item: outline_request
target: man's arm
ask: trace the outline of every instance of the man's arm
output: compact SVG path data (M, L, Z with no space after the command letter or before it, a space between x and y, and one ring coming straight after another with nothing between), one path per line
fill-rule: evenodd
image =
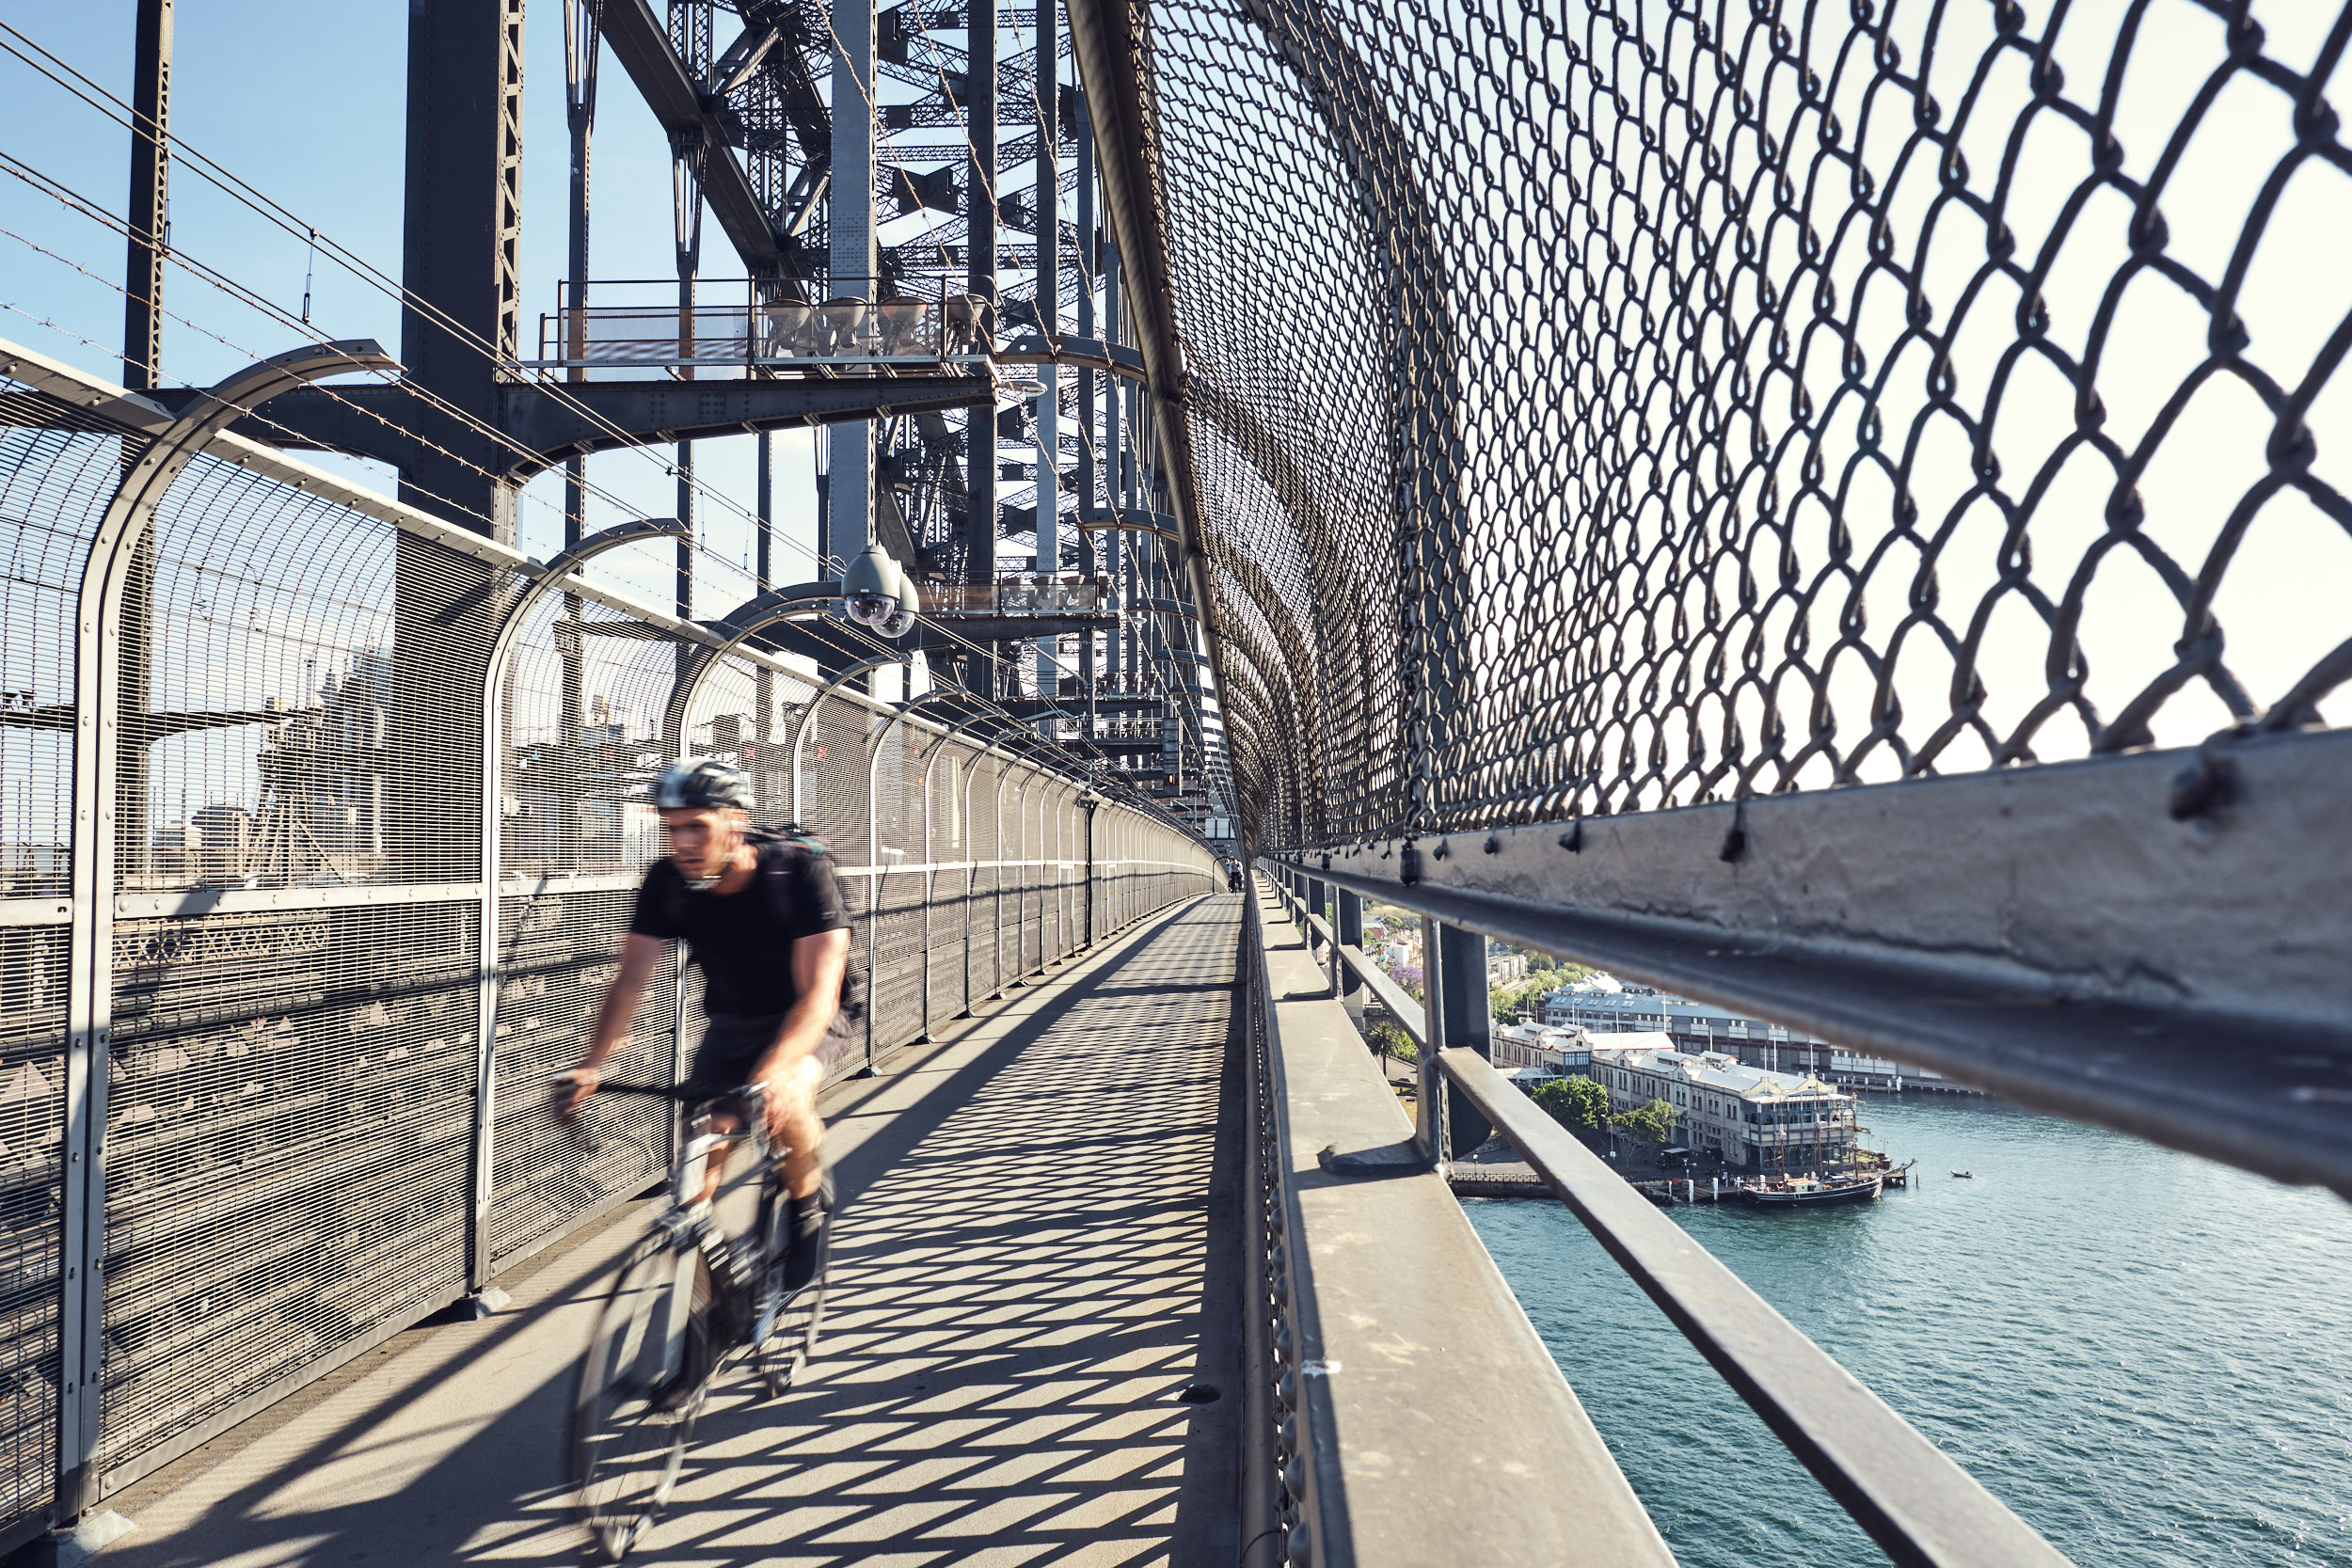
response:
M597 1089L601 1066L628 1036L643 990L667 943L663 940L632 931L624 938L617 971L602 997L589 1050L569 1075L572 1086L569 1101L561 1107L567 1116Z
M850 943L850 931L844 927L795 939L789 957L798 998L785 1019L774 1044L756 1069L758 1081L770 1082L814 1053L836 1015ZM779 1095L765 1101L771 1130L781 1138L781 1117L786 1108Z

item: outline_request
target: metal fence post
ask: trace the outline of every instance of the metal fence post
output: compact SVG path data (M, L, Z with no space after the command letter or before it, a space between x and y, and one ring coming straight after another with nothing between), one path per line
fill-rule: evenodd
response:
M1006 845L1004 805L1005 785L1011 769L1009 755L1000 755L995 790L994 845L995 852L992 894L992 981L991 999L1001 997L1004 986L1002 951L1004 886L1009 857Z
M1089 948L1095 943L1098 922L1096 908L1097 887L1097 812L1101 802L1089 793L1080 800L1084 811L1085 844L1085 943Z
M1344 946L1362 948L1362 896L1342 887L1336 891L1334 928L1337 941L1333 955L1333 971L1336 992L1360 1025L1362 981L1340 958L1338 947Z
M1491 1060L1491 1024L1486 980L1486 939L1484 934L1429 921L1426 927L1435 931L1436 941L1424 946L1435 949L1437 962L1430 968L1443 974L1442 1006L1433 1006L1430 1016L1431 1032L1442 1048L1463 1048ZM1463 1097L1450 1097L1445 1125L1449 1157L1466 1155L1486 1140L1492 1129Z
M920 1039L929 1040L932 1035L932 909L935 897L935 876L933 859L930 762L946 744L946 736L936 737L920 774L923 829L920 871L922 885L920 936Z
M963 826L963 861L965 868L965 886L961 902L963 928L962 941L962 1015L973 1012L975 1001L972 970L972 942L975 921L978 843L971 808L973 787L978 772L977 762L988 754L984 748L965 769L961 816Z

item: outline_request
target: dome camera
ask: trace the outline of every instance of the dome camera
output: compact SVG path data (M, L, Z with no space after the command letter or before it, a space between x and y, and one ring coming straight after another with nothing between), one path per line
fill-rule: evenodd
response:
M915 583L901 573L898 597L890 604L884 618L875 625L875 629L883 637L895 639L902 636L913 627L920 613L920 600Z
M850 564L843 578L841 612L847 620L892 639L901 636L914 626L920 608L914 585L879 543L870 543Z

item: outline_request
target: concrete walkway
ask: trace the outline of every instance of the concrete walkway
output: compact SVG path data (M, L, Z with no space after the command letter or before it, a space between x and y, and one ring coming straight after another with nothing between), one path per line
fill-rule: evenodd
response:
M803 1385L781 1402L760 1402L732 1374L704 1418L670 1513L632 1560L690 1565L1232 1563L1238 1405L1232 1180L1240 1164L1239 1088L1226 1071L1240 899L1222 895L1168 911L1023 990L945 1042L898 1053L880 1079L848 1085L827 1105L842 1209L825 1339ZM644 1226L643 1203L501 1280L516 1303L495 1319L420 1327L309 1392L110 1500L138 1527L103 1555L110 1568L582 1561L587 1540L569 1516L560 1449L573 1370L609 1270Z

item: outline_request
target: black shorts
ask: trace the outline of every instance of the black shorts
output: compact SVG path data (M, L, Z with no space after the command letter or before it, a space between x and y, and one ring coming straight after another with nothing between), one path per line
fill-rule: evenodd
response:
M763 1057L772 1048L786 1018L783 1014L767 1016L714 1015L707 1018L703 1037L691 1061L687 1078L691 1083L734 1088L751 1082ZM852 1044L844 1020L837 1017L814 1053L830 1075L833 1063Z

